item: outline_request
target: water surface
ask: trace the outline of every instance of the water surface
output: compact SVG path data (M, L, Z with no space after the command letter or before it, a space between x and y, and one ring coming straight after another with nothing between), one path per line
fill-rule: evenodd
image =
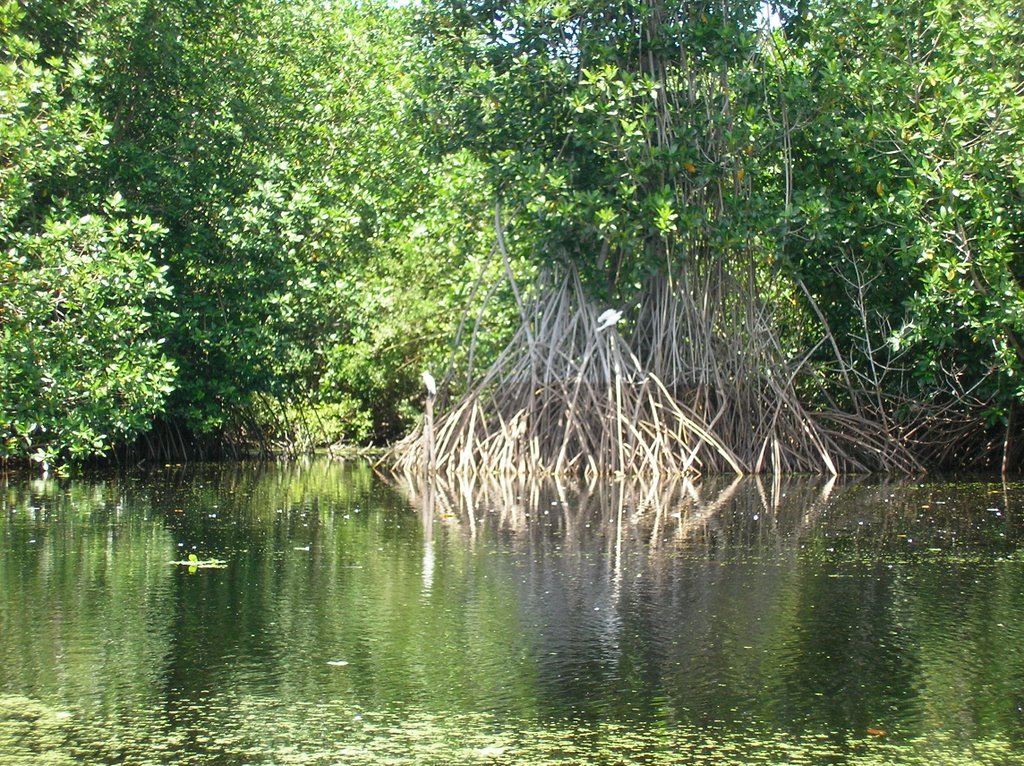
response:
M169 467L143 475L7 482L0 493L0 766L19 764L955 764L1024 763L1024 486L979 483L793 480L570 486L554 483L422 483L378 478L367 466L316 462L289 466ZM182 566L188 555L227 562L223 569Z

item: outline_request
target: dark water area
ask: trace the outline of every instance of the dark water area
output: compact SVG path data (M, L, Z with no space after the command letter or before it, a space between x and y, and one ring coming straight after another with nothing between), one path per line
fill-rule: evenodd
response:
M0 489L0 764L1024 764L1024 485L975 482L798 479L565 485L554 482L420 482L379 477L366 465L313 462L301 465L168 467L145 474L50 480L8 480Z

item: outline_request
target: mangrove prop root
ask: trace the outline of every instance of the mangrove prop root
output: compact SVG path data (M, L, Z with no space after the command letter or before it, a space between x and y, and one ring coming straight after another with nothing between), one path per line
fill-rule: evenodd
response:
M434 424L432 465L438 474L693 475L704 473L818 472L832 474L880 469L913 472L920 467L898 439L861 415L811 411L803 405L793 386L806 359L785 360L771 328L769 313L752 302L737 306L715 298L709 282L690 288L685 282L660 279L648 286L630 337L620 334L614 325L598 331L599 306L590 303L574 270L559 277L543 275L530 301L521 306L524 318L520 329L489 369ZM426 446L422 425L393 449L395 467L407 472L423 466Z

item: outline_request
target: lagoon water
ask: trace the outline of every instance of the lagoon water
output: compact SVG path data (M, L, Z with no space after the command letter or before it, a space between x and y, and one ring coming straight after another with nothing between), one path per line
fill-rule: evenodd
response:
M295 465L167 467L141 474L50 480L8 478L0 493L0 766L31 764L410 764L1008 764L1024 762L1024 485L920 480L718 479L653 485L625 482L580 486L548 482L421 482L377 476L367 465L323 462ZM224 561L223 567L182 565L190 556Z

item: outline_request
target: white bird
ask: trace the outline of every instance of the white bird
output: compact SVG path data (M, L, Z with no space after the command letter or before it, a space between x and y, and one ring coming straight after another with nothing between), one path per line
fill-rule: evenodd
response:
M430 398L434 398L437 392L435 379L429 371L423 371L422 376L422 380L427 390L428 395Z
M616 325L621 318L622 312L615 309L608 309L598 316L598 323L596 331L599 332L609 327Z

